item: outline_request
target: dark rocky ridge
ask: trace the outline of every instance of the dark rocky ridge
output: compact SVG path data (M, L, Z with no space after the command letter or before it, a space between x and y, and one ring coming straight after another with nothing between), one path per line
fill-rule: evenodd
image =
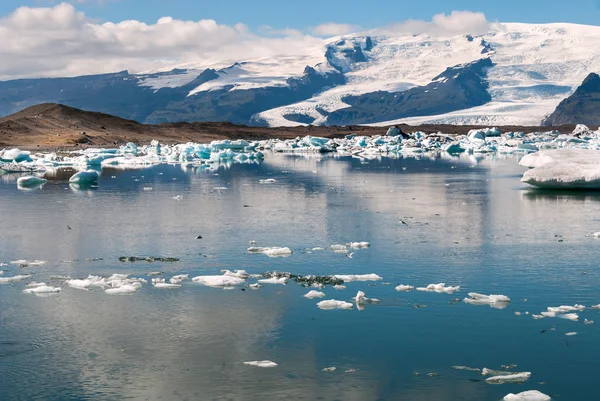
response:
M596 126L600 125L600 76L595 73L590 73L572 95L562 101L557 107L554 112L543 121L542 125L547 126L567 124L584 124L590 126Z

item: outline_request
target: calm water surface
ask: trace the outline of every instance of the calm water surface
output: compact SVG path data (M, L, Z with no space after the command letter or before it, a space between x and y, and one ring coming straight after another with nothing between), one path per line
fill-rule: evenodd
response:
M600 400L600 389L596 384L600 356L599 311L582 311L579 322L556 319L535 320L524 312L539 313L549 306L600 303L599 278L600 241L585 236L600 229L600 196L590 193L537 192L518 182L523 170L513 157L375 160L367 162L345 157L269 155L262 164L238 164L209 171L169 164L136 171L104 170L97 189L79 191L69 188L67 176L56 176L39 191L18 191L13 174L0 177L0 263L20 259L49 261L44 267L3 267L6 277L33 271L35 281L48 281L53 274L75 277L124 273L147 278L146 272L163 271L167 279L174 274L220 274L221 269L245 269L251 273L279 270L300 274L377 273L385 279L378 283L348 283L346 290L323 289L329 299L349 300L360 290L382 302L378 305L366 305L365 310L319 310L314 301L302 297L308 290L296 284L266 285L258 291L219 290L187 281L180 289L160 290L148 285L132 296L111 296L98 289L86 292L65 287L57 296L43 297L22 293L25 282L0 286L0 400L210 400L320 399L325 400L500 400L504 395L536 388L558 400ZM518 364L516 370L534 373L526 384L489 385L479 373L452 369L453 365L498 369L505 364ZM470 292L509 295L513 302L504 310L456 302ZM309 253L304 249L352 241L369 241L372 247L355 251L352 258L328 251ZM393 291L398 283L422 286L440 282L462 286L456 294ZM295 251L288 259L246 254L250 239L262 246L288 246ZM170 256L182 259L175 263L119 262L118 256ZM267 359L279 363L276 369L264 369L243 365L244 361ZM275 178L276 184L259 184L259 179ZM583 319L598 320L596 325L583 325ZM322 368L336 366L335 372L322 372Z

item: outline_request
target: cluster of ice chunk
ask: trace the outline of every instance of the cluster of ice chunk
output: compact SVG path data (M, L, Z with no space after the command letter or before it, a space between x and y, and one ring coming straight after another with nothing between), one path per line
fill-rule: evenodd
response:
M510 298L504 295L485 295L473 292L467 294L469 297L464 299L464 302L475 305L488 305L494 308L498 309L502 309L506 308L511 301Z
M426 287L419 287L415 289L418 291L429 292L444 293L451 294L460 290L460 286L448 286L447 287L445 283L440 283L436 284L430 284Z

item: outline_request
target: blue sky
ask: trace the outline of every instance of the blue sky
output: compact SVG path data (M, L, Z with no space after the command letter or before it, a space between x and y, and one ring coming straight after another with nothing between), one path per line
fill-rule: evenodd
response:
M149 23L163 16L170 16L177 19L213 19L222 24L244 23L254 30L263 24L278 28L291 28L300 29L328 22L347 23L367 28L371 28L409 19L430 20L434 14L448 13L454 10L482 11L490 21L513 22L570 22L597 25L600 20L600 0L454 0L409 0L305 0L294 2L278 0L70 0L79 10L84 11L88 17L115 22L127 19L133 19ZM7 15L16 8L23 5L36 6L56 4L59 0L0 0L0 15Z

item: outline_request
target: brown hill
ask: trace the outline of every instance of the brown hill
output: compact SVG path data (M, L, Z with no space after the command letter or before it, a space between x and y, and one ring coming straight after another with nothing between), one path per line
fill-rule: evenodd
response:
M156 125L147 125L101 113L86 111L58 104L47 103L33 106L11 115L0 118L0 147L16 146L24 148L44 148L103 147L119 145L128 142L143 144L155 139L163 143L204 142L219 139L248 139L291 138L307 135L327 137L339 137L353 133L360 135L383 135L388 128L382 127L354 126L342 127L317 126L272 128L243 126L226 123L187 122ZM415 127L399 125L404 132L420 130L426 132L442 132L452 134L464 134L476 126L426 125ZM542 130L540 127L512 127L502 127L503 131L519 131L530 132ZM571 132L575 126L567 126L555 127L562 132ZM543 130L553 129L546 126Z

